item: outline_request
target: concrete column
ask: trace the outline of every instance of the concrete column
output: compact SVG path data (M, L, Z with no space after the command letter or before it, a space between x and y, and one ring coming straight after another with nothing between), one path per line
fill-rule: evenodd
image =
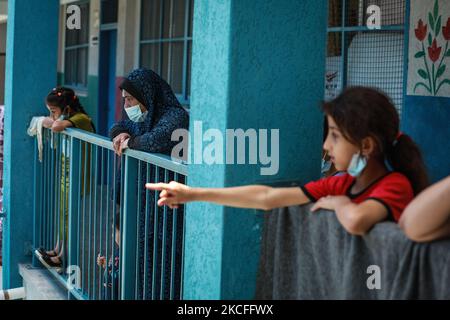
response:
M226 0L219 1L195 0L194 25L191 112L191 162L202 155L198 153L195 138L196 121L202 121L203 133L210 128L218 129L225 135L225 129L256 129L258 142L264 138L258 130L267 128L269 148L279 147L278 170L272 175L261 175L261 157L256 165L248 164L248 143L246 165L204 164L191 164L189 174L189 185L213 187L233 186L245 184L270 184L280 181L293 181L306 182L319 177L323 118L318 107L323 97L326 43L327 8L325 0L280 1ZM184 291L184 299L248 299L254 296L261 229L261 216L256 214L254 210L239 210L203 203L188 204L186 219L186 231ZM271 144L271 129L279 129L279 141ZM211 143L204 141L204 147Z
M47 113L44 100L49 91L56 85L56 78L58 34L59 0L44 0L40 1L18 0L9 0L8 5L7 56L6 65L5 102L5 112L4 205L7 214L4 231L3 274L3 288L11 288L21 286L21 281L18 270L18 264L30 259L33 234L33 176L34 140L27 136L26 130L32 117Z

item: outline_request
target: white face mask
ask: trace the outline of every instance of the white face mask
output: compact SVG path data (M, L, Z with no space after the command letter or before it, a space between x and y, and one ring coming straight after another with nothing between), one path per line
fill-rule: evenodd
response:
M126 108L125 109L126 112L130 120L131 120L134 122L140 122L144 121L145 117L145 115L146 114L142 113L139 103L138 105Z
M366 167L367 165L367 158L361 155L359 154L361 153L355 153L352 158L348 168L347 171L350 175L354 177L358 177Z

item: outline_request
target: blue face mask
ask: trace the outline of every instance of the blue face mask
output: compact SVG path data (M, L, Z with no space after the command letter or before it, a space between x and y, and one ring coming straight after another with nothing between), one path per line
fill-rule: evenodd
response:
M144 120L145 116L145 114L143 114L141 110L140 105L136 105L131 107L125 108L125 110L130 120L131 120L134 122L141 122Z
M67 107L65 108L64 109L61 115L61 116L57 119L61 121L69 119L69 115L67 113Z
M321 167L321 171L322 175L329 171L331 167L332 163L333 162L329 161L325 160L325 159L327 155L326 153L322 160Z
M330 170L331 166L331 161L327 161L323 159L322 158L321 173L324 174Z
M350 175L354 177L358 177L366 167L367 165L367 158L362 156L358 153L355 153L352 158L348 168L347 171Z

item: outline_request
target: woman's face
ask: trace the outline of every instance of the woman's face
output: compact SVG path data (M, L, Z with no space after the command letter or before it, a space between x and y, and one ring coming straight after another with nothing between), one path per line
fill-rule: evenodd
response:
M127 108L138 105L139 103L137 99L136 99L125 90L122 90L122 95L124 99L124 108Z
M142 112L145 112L146 110L145 106L144 106L134 97L125 90L122 90L122 96L124 99L124 109L139 105L141 109Z

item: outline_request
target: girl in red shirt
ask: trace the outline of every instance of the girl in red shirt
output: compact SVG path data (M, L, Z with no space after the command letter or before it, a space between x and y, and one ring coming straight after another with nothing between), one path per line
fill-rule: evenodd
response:
M177 208L179 204L194 201L206 201L236 207L269 210L279 207L298 205L315 202L311 211L322 209L334 210L343 227L351 234L362 235L378 222L388 219L398 221L403 210L413 198L417 194L428 185L428 179L420 151L410 137L399 132L399 116L394 106L388 97L376 90L362 87L353 87L346 90L334 100L323 104L322 108L327 118L328 126L328 134L323 146L337 170L346 172L342 175L333 176L309 183L301 187L279 188L257 185L227 188L192 188L176 182L151 184L145 185L148 189L161 191L158 205L167 205L171 208Z

